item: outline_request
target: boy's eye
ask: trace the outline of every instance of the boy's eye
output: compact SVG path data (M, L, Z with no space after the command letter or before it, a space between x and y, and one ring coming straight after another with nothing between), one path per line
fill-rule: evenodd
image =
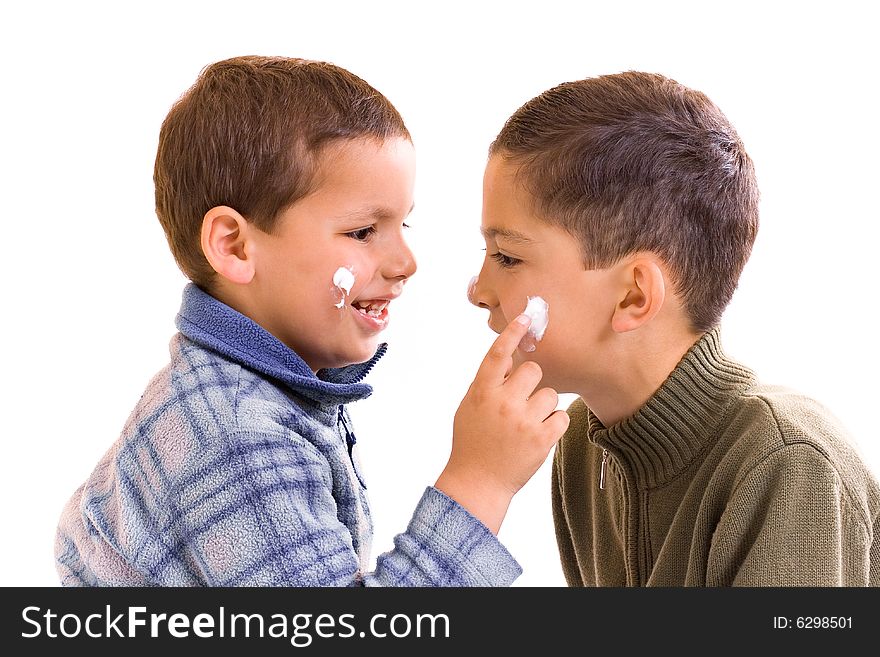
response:
M371 225L366 227L362 228L346 233L346 235L358 241L364 242L368 241L371 236L376 232L375 225Z
M496 252L489 255L502 267L507 268L512 268L521 263L522 261L519 259L508 256L500 252Z

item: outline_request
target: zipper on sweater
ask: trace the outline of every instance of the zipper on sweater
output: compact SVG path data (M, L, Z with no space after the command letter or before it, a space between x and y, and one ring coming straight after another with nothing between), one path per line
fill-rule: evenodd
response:
M607 463L608 453L607 449L603 449L601 464L600 468L599 485L600 490L604 490L605 486L606 468Z
M343 406L341 404L338 408L338 424L340 424L344 430L349 456L352 456L352 451L357 439L353 432L349 427L344 416Z

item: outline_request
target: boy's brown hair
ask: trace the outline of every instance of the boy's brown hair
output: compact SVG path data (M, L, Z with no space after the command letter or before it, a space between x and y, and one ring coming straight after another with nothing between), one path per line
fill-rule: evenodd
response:
M586 268L605 268L636 251L652 251L670 266L674 284L694 328L703 332L717 325L737 286L757 233L759 196L753 164L735 130L718 107L703 94L660 75L631 71L560 84L527 102L509 118L490 148L490 155L498 155L519 165L518 174L535 201L534 211L543 220L563 228L580 241Z
M383 94L349 71L329 63L294 58L249 56L224 60L204 67L193 86L176 101L162 124L154 170L156 211L178 266L195 283L209 289L214 273L200 247L200 230L205 213L214 206L230 206L263 231L271 233L279 212L314 190L321 149L334 140L370 137L382 141L390 137L411 138L399 113Z

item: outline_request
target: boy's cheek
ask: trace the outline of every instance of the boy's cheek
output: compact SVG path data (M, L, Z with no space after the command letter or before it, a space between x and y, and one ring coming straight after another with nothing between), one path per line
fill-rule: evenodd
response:
M325 264L321 271L319 286L326 293L327 303L336 308L343 308L359 297L370 283L370 268L366 262L352 254L340 253L329 261L329 267Z

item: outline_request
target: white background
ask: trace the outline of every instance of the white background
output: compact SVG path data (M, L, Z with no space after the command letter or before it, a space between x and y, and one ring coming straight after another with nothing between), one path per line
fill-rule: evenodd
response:
M493 336L483 314L465 301L465 287L481 262L480 188L487 147L508 115L532 96L562 81L632 69L660 72L707 93L734 122L756 164L762 195L762 222L752 258L724 320L722 336L728 353L754 368L765 382L792 386L823 401L845 422L875 473L880 471L876 409L880 360L877 331L878 239L877 25L862 2L648 2L641 4L573 2L193 2L144 3L46 2L7 3L0 18L3 248L0 500L3 504L0 585L56 586L52 541L60 509L116 436L151 375L164 365L184 278L176 269L153 211L152 168L160 123L172 103L210 61L243 54L285 55L332 61L365 78L396 103L413 134L418 160L416 204L410 237L421 267L394 311L387 356L369 377L377 392L353 408L375 516L374 555L391 547L426 485L433 483L448 457L453 414ZM525 569L517 586L562 585L549 508L549 471L546 464L513 501L500 536Z

